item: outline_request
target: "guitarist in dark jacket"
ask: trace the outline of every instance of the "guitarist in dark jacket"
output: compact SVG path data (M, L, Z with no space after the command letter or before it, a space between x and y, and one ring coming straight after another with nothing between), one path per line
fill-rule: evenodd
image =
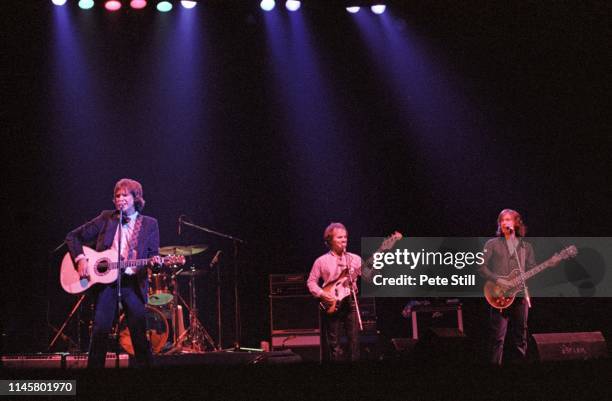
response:
M140 214L145 205L141 183L126 178L116 182L113 199L116 211L103 211L99 216L70 232L66 238L66 243L81 278L87 278L88 261L83 252L83 245L95 243L95 250L99 252L109 249L118 250L119 228L119 209L123 211L121 254L123 260L140 259L150 259L150 265L162 263L158 255L159 245L159 232L157 220ZM127 267L121 279L122 305L126 315L127 323L134 348L135 366L140 367L150 366L151 358L151 349L146 337L146 323L145 306L147 298L147 275L146 268L138 269ZM107 340L117 313L117 284L99 284L92 287L96 298L95 314L88 359L88 368L104 368L107 349Z
M488 241L484 248L484 261L480 268L480 274L488 280L503 288L512 288L511 282L506 277L514 270L525 272L536 265L533 248L530 243L523 240L527 227L525 226L519 213L511 209L505 209L500 212L498 219L497 237ZM526 290L520 292L516 300L507 309L497 309L490 306L490 344L489 357L491 363L501 365L506 335L510 323L510 344L515 355L520 358L524 358L527 350L527 330L528 310L531 304Z
M340 223L332 223L324 230L324 240L330 250L315 261L312 267L307 283L308 288L312 295L321 300L321 304L326 310L322 312L322 337L326 344L326 359L333 361L340 361L344 359L339 337L341 326L345 329L348 345L349 354L347 360L355 361L359 360L359 353L358 324L356 306L352 298L352 291L356 291L356 280L361 274L361 267L362 261L359 255L347 252L348 233L344 225ZM351 290L349 275L355 285Z

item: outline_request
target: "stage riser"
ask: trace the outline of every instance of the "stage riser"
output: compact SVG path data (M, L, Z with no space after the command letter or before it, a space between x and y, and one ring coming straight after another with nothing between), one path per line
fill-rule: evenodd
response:
M300 363L304 360L299 353L288 350L269 352L212 352L200 354L158 355L153 356L153 367L179 366L218 365L230 366L236 365ZM48 355L18 355L2 356L2 368L19 370L26 369L86 369L87 355L60 355L50 354ZM105 367L110 369L117 368L127 368L129 364L129 358L127 354L120 354L118 365L116 355L107 356Z

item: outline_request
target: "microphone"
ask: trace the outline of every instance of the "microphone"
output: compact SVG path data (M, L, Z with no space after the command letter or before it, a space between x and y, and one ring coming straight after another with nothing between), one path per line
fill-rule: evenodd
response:
M222 252L221 250L218 250L212 259L209 265L209 266L211 269L216 265L218 264L220 256L221 256Z
M510 231L510 232L514 232L514 226L512 225L506 225L506 229Z

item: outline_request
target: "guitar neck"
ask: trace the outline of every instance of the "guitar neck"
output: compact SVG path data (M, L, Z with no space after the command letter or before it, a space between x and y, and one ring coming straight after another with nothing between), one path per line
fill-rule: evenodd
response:
M125 260L120 262L115 262L110 264L111 269L116 269L119 263L119 267L122 269L129 267L141 267L147 264L149 260L147 259L135 259L133 260Z
M554 260L554 258L551 258L546 261L524 273L524 277L526 280L529 279L539 273L550 267L554 266L560 262L558 260Z

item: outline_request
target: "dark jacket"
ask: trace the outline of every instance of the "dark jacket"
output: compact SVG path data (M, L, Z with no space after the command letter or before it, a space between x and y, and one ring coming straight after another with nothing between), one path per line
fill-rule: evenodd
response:
M488 280L494 281L501 276L507 276L513 270L518 268L515 256L510 254L505 237L497 237L487 241L484 247L484 261L479 269L479 273ZM522 268L526 271L535 266L536 262L532 245L519 236L519 242L517 248Z

